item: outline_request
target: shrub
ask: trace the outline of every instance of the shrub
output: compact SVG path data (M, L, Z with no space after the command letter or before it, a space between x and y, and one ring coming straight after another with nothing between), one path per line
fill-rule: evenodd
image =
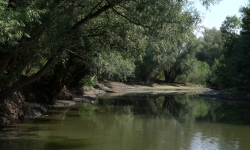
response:
M87 89L91 89L96 85L98 81L96 76L87 75L87 77L86 75L83 79L82 77L81 83L85 86L82 88Z
M211 73L210 67L208 63L200 61L196 61L196 62L190 71L185 74L183 74L179 75L176 79L177 82L188 83L203 85L207 85L210 81Z

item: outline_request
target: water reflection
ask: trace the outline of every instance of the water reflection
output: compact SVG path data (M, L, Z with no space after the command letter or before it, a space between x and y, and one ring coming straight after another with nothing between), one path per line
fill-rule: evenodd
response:
M179 95L153 95L147 94L149 95L143 94L145 95L129 96L115 97L111 98L99 99L99 104L105 106L133 106L134 110L132 111L136 114L144 114L160 116L172 116L179 121L183 122L188 121L202 121L221 122L239 124L246 124L250 125L250 109L249 111L250 106L249 103L238 102L232 101L216 101L206 100L195 95L185 95L187 94Z
M140 150L149 149L153 150L157 149L164 150L168 149L173 150L215 150L219 149L226 150L244 150L250 147L249 139L250 135L245 133L250 133L249 118L249 106L245 103L240 103L221 101L209 101L193 95L160 95L140 94L138 95L129 95L117 97L113 97L99 98L95 105L90 104L78 105L68 109L53 110L48 112L46 117L42 117L28 123L19 124L13 129L6 129L0 133L0 144L1 148L12 150L57 150L61 149L74 150L95 150L99 149L104 150Z

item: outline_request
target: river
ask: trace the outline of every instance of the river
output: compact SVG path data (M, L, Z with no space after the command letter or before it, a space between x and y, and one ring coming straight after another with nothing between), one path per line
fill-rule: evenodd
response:
M250 150L250 103L228 101L206 100L196 95L188 94L134 94L114 97L106 96L101 97L93 104L81 104L66 108L60 108L48 111L44 116L5 128L0 131L0 149L3 150Z

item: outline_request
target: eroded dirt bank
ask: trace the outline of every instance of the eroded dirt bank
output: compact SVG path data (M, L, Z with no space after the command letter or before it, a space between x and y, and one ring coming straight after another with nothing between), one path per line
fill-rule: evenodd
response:
M79 92L75 92L75 90L71 90L66 89L67 91L65 95L65 89L63 89L61 94L58 96L58 100L55 101L55 104L51 105L46 104L46 97L44 100L40 100L44 98L45 97L39 97L42 95L36 95L35 93L29 92L31 93L16 92L10 97L8 99L0 100L0 128L5 127L11 124L20 122L24 120L33 119L41 116L49 109L55 108L58 107L68 107L76 104L83 103L88 103L92 101L96 100L95 95L97 95L105 92L101 90L96 90L92 92L92 95L87 95L79 94Z

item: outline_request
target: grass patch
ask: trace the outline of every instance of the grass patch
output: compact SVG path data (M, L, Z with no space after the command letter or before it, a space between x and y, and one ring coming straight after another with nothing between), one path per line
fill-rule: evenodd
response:
M83 89L87 91L90 90L95 89L91 86L92 87L88 86L83 86Z
M134 89L136 87L128 87L128 89Z
M183 86L179 87L173 86L157 86L151 87L143 86L139 86L136 88L143 89L193 89L204 88L202 87L187 87Z
M187 92L185 91L155 91L152 93L176 93L179 92L177 93L182 92Z

